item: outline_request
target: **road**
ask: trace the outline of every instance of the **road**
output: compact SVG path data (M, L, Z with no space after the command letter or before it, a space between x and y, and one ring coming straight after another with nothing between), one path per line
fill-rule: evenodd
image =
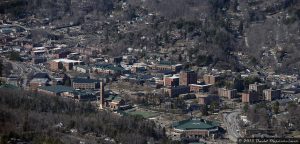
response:
M229 113L225 113L223 114L224 122L225 126L227 127L227 131L229 136L229 139L235 142L236 142L238 138L242 137L241 132L240 134L241 130L239 126L239 120L238 116L240 115L241 111L242 110L236 110L232 112L228 114Z
M23 88L26 88L27 87L28 79L28 74L30 73L47 72L49 72L46 69L38 67L37 65L30 64L26 63L11 61L10 60L6 60L6 62L10 63L12 65L14 72L14 74L19 76L21 78L21 82L20 86Z

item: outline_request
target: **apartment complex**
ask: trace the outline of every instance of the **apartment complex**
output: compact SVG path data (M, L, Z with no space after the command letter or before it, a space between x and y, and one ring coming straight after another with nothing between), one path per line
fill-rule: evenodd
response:
M218 91L218 95L222 97L225 97L229 99L237 98L237 90L235 89L231 89L231 90L224 88L219 88Z
M249 87L249 91L253 91L257 92L258 95L261 96L263 95L263 90L267 88L267 85L265 84L257 83L253 83L255 84L250 84ZM264 99L262 97L259 98Z
M259 96L257 92L252 90L253 91L245 92L247 93L242 93L242 102L247 103L253 104L254 103L259 101L259 99L260 101Z
M216 95L203 94L199 93L197 94L196 95L196 96L198 99L199 104L204 105L209 105L213 102L215 102L219 103L220 101L220 97Z
M183 85L188 86L190 84L196 84L197 82L197 73L193 71L181 71L179 75L180 79L180 85Z
M263 89L264 98L265 100L270 101L277 99L279 99L281 96L281 90L277 89L278 90L269 89L265 89L264 91Z
M205 74L203 77L203 79L206 85L207 84L214 84L220 80L220 77L218 76Z
M164 86L168 87L172 87L179 86L179 77L174 75L172 76L164 76Z

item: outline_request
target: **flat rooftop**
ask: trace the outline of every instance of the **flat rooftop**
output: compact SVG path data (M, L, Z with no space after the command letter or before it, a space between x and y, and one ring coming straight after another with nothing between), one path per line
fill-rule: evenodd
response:
M52 61L57 62L71 63L79 63L83 61L74 60L66 59L56 59Z
M190 119L178 122L173 125L175 129L186 130L206 130L213 129L219 126L220 125L216 122L206 120L202 119L198 119L195 118L191 119Z

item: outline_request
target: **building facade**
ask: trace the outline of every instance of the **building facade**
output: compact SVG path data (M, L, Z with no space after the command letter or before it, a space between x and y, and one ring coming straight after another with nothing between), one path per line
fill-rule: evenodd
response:
M219 103L220 101L220 97L216 95L201 94L196 94L196 96L198 99L198 103L201 105L209 105L213 102L215 102Z
M203 79L206 85L207 84L214 84L220 80L220 77L218 76L205 74L203 77Z
M265 99L263 97L263 90L267 88L267 85L265 84L257 83L253 83L255 84L250 84L249 87L249 91L253 91L257 92L257 95L259 95L259 99L261 100Z
M190 92L195 92L196 93L200 92L203 93L208 92L211 85L205 85L193 84L189 84L190 90Z
M175 76L165 76L164 79L164 86L168 87L172 87L179 86L179 77Z
M206 120L198 118L193 118L191 119L185 120L177 122L172 125L173 129L172 130L172 137L174 140L189 139L195 139L211 137L217 137L219 132L219 124L216 122Z
M223 88L219 88L218 91L218 95L222 97L225 97L229 99L237 98L237 90L235 89L231 89L231 90Z
M164 89L166 94L170 97L176 97L180 95L180 94L184 94L189 93L189 87L187 86L179 86L175 87L168 87Z
M50 62L49 61L50 66L50 70L55 71L59 70L63 70L63 69L67 71L73 70L73 66L78 65L83 65L83 63L84 62L80 61L65 59L57 59L55 60L54 60Z
M197 82L197 73L193 71L181 71L179 76L180 78L180 85L183 85L188 86L190 84L196 84Z
M242 102L247 103L248 103L252 104L259 101L260 100L259 97L258 93L255 91L248 91L250 92L242 93Z
M263 89L264 98L265 100L270 101L278 99L281 97L281 90L277 89L278 90L269 89L265 89L264 91Z
M92 79L79 78L75 78L72 83L72 87L75 89L99 89L100 87L100 81Z

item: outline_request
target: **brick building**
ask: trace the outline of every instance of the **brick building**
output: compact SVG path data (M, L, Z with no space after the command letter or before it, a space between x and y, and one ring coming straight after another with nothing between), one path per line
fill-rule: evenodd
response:
M92 79L76 78L72 81L72 87L75 89L100 89L100 81Z
M203 93L208 92L211 85L207 85L193 84L189 84L190 90L190 92L196 92L194 93L202 92Z
M265 89L264 91L263 89L264 98L265 100L270 101L277 99L279 99L281 96L281 90L277 89L278 90L269 89Z
M31 80L29 84L31 90L37 90L37 88L43 86L47 86L49 83L49 79L47 78L35 78Z
M196 96L198 99L199 104L205 105L203 104L208 105L209 105L213 102L218 102L219 104L220 100L220 97L216 95L201 94L199 93L200 94L196 94Z
M165 76L164 79L164 86L168 87L172 87L179 86L179 78L180 77L176 76L172 75L174 76Z
M267 85L265 84L257 83L253 83L255 84L250 84L249 87L249 91L253 91L257 92L257 96L258 95L260 100L263 100L264 99L263 94L263 90L267 88Z
M255 91L248 91L250 92L242 93L242 102L247 103L248 103L252 104L259 101L260 100L259 97L258 93Z
M229 99L237 98L237 90L235 89L231 89L231 90L223 88L219 88L218 91L218 95L224 97L228 98Z
M188 86L190 84L196 84L197 82L197 73L193 71L181 71L179 75L180 79L180 85L183 85Z
M164 89L166 94L170 97L176 97L180 95L180 94L184 94L189 93L189 87L187 86L179 86L175 87L169 87Z
M207 84L214 84L220 80L220 77L218 76L205 74L203 77L203 79L206 85Z
M61 70L65 69L66 71L73 70L73 66L76 65L83 65L83 63L84 62L75 60L63 59L57 59L50 62L50 70L54 71Z
M148 67L152 70L169 70L173 71L178 72L182 69L182 64L178 64L171 62L165 61L161 61L161 62L157 64L151 65Z

